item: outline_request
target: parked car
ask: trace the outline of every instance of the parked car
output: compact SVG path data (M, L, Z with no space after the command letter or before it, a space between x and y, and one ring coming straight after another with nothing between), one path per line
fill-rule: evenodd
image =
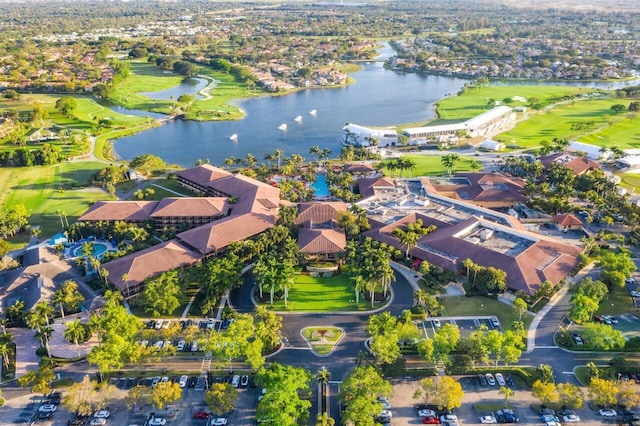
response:
M38 411L42 413L52 413L56 411L57 410L57 406L54 404L46 404L39 407Z
M630 295L633 297L640 297L640 291L630 291Z
M498 385L501 386L505 386L506 384L506 382L503 375L500 373L496 373L495 375L495 379Z
M188 376L186 375L182 375L180 378L178 383L180 388L185 388L187 384L188 378Z
M90 425L93 426L100 426L105 425L107 424L107 420L104 418L95 418L91 420Z
M186 343L184 340L180 340L177 344L176 348L178 352L179 351L184 351Z
M577 334L576 333L572 333L571 335L577 346L578 345L583 345L583 341L581 337Z
M567 414L563 416L562 417L562 422L565 423L576 423L580 422L580 417L575 414Z
M418 416L421 417L434 417L436 416L436 412L430 409L423 409L418 411Z
M515 383L512 377L511 376L507 376L506 379L507 386L515 386Z
M169 382L169 377L165 376L163 376L160 381L159 383L165 384Z
M195 412L194 411L193 418L195 419L204 420L209 419L211 415L208 411L203 410L199 410Z
M479 385L484 387L488 385L488 383L486 379L485 375L481 374L477 374L479 375L477 376Z
M438 328L442 327L441 326L440 320L438 319L432 319L432 321L433 327Z
M161 377L157 376L155 377L154 377L151 384L152 388L155 388L157 386L161 379Z
M496 316L492 316L490 320L492 325L494 328L498 328L500 327L500 323L498 318Z
M147 424L149 426L164 426L166 423L166 419L162 418L153 418L149 420Z
M101 410L94 413L94 418L105 418L103 419L109 418L110 414L110 412L106 410Z
M510 409L500 409L502 410L497 410L495 414L496 418L498 421L498 423L518 423L521 419L516 415L514 411Z
M427 416L422 418L422 423L425 424L440 424L440 420L435 416Z
M247 387L249 382L249 376L247 375L243 375L241 376L240 385L242 387Z
M206 327L209 330L214 328L214 326L215 322L213 318L210 318L207 320Z
M559 418L553 414L544 414L541 416L541 420L546 423L551 423L551 422L555 423L559 423Z
M160 319L158 319L155 323L154 327L156 330L160 330L162 328L164 320Z
M488 415L480 417L480 422L483 424L495 424L497 423L497 419L492 415Z
M212 426L220 426L227 425L227 419L225 418L215 418L217 419L213 419L210 424Z
M496 382L494 377L491 373L487 373L486 372L485 377L489 386L495 386L496 384Z
M234 375L231 383L234 388L238 388L240 383L240 376L238 375Z
M609 408L600 408L599 411L600 416L607 417L615 417L617 416L617 412L613 409Z
M391 405L386 396L379 396L377 399L377 401L381 404L383 409L388 410L392 409Z
M171 324L171 321L170 320L166 320L162 323L161 328L164 329L168 329Z

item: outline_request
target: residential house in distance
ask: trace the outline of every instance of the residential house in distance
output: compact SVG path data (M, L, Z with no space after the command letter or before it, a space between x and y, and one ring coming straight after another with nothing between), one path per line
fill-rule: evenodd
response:
M426 177L421 178L424 187L429 191L452 198L465 201L481 207L494 209L503 208L513 208L516 204L525 202L527 199L524 193L525 180L498 172L490 173L458 173L454 176Z
M299 251L311 258L332 259L339 253L344 252L346 245L346 238L344 230L338 227L338 213L347 211L346 203L340 202L325 202L323 203L300 203L298 207L298 215L294 222L297 225L302 226L298 233L298 243Z

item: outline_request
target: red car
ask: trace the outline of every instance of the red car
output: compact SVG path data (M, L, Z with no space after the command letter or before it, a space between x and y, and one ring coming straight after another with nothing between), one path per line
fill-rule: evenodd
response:
M193 416L194 419L205 419L203 420L209 419L211 414L207 411L206 411L201 410L194 413Z
M440 424L440 420L436 417L432 416L426 416L428 417L423 417L422 422L424 424Z

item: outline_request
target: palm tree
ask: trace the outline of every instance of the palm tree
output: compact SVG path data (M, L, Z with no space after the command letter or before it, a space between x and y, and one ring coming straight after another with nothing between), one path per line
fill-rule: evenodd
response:
M462 266L466 268L466 274L467 282L469 282L470 277L469 275L471 270L475 269L476 265L475 264L471 259L467 258L462 262Z
M315 156L316 157L316 161L319 161L319 158L322 151L318 145L314 145L316 146L312 146L309 150L309 153Z
M120 305L123 301L124 299L121 293L117 291L110 290L106 290L104 294L104 298L105 300L107 305L112 306L116 306Z
M51 355L49 343L49 339L53 332L52 328L48 326L45 326L40 328L36 334L36 338L37 336L40 340L42 345L46 348L49 358L51 358Z
M0 317L0 328L2 329L2 333L5 334L7 334L6 330L7 318L3 317Z
M356 305L359 304L359 296L362 291L366 288L366 281L361 275L351 276L351 280L354 285L354 289L356 298Z
M74 321L65 323L67 327L64 332L64 337L70 342L74 342L77 349L78 357L80 357L79 344L78 345L79 340L84 338L86 330L84 325L80 322L79 318Z
M59 217L61 224L61 226L64 230L65 226L65 221L66 223L66 227L68 227L67 215L65 211L60 209L56 211L56 215Z
M280 149L276 149L273 155L275 160L276 158L277 160L278 169L280 169L281 165L281 160L284 154L284 152Z
M477 160L474 159L470 161L469 165L472 170L472 171L476 172L482 170L482 164Z
M7 339L3 339L0 343L0 356L2 356L5 369L9 369L9 362L10 354L13 353L14 347L12 340Z
M274 155L270 153L266 153L263 158L264 158L264 160L268 162L269 167L271 167L273 160L274 162L275 157Z
M39 302L35 307L33 314L34 315L39 318L40 322L44 323L48 326L50 325L49 320L52 316L54 311L53 307L49 304L45 302Z
M335 425L335 421L333 418L329 417L327 413L325 412L324 411L322 415L318 415L316 423L316 426L333 426Z
M389 265L388 263L381 263L381 269L379 272L380 282L383 287L383 293L386 299L387 292L394 277L393 269Z
M449 175L454 174L455 174L455 167L458 162L460 159L459 155L455 153L450 153L452 154L448 154L441 157L441 161L442 165L446 167Z

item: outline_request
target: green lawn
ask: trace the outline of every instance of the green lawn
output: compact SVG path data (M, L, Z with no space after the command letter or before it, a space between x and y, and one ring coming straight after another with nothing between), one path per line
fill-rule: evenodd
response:
M348 275L341 275L325 278L316 278L301 274L296 276L294 287L289 292L288 306L287 310L291 311L312 312L345 311L364 311L370 309L370 304L366 301L361 300L359 305L355 305L355 296ZM283 300L276 300L273 307L279 310L285 310Z
M630 191L632 190L636 193L640 188L640 174L634 173L614 173L621 178L620 186L625 188Z
M91 176L98 170L104 167L104 163L89 161L62 163L57 165L19 168L0 168L0 206L5 212L16 205L22 204L32 213L29 224L41 226L42 239L52 235L60 230L60 222L56 210L63 210L67 213L69 223L73 223L94 201L109 199L108 194L96 188L90 188L72 189L72 187L87 184Z
M441 157L452 152L448 151L442 151L442 156L438 155L404 155L401 157L414 161L416 164L416 168L410 171L404 171L404 177L413 176L442 175L447 174L447 169L441 164ZM456 171L471 171L470 163L475 158L461 155L460 160L456 166ZM391 176L390 172L385 169L384 171L387 176ZM400 177L399 173L396 172L395 177Z
M519 319L511 306L505 304L494 299L478 296L469 297L463 296L457 296L455 297L443 297L439 299L441 304L445 307L444 316L486 316L493 315L497 316L501 324L504 329L509 329L513 321ZM533 319L532 315L524 314L522 318L525 330L527 330Z
M616 289L615 292L606 294L601 302L596 315L618 315L628 313L635 313L636 309L633 304L632 299L629 294L625 289Z

